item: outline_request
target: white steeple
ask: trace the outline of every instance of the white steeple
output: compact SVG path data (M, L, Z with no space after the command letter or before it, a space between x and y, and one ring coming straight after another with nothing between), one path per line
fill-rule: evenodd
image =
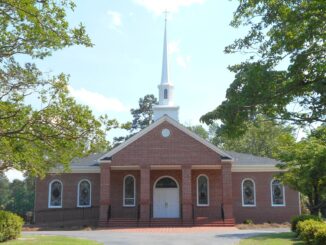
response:
M165 115L167 115L174 119L174 120L178 121L178 113L179 107L174 105L173 96L173 91L174 87L172 83L169 79L168 63L167 40L167 19L165 15L165 22L164 37L163 48L162 71L161 82L158 86L159 90L159 104L155 106L153 106L154 116L154 121Z

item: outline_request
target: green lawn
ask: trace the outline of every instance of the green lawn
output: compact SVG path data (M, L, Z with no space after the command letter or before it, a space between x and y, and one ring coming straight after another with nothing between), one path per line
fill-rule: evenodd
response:
M285 232L287 233L266 234L244 239L240 241L240 245L303 245L304 243L296 238L294 233L290 232Z
M33 244L58 245L66 244L73 245L99 245L100 243L93 241L83 239L75 238L60 236L54 236L40 235L34 236L30 235L32 236L21 236L23 237L16 239L18 240L13 240L2 243L2 244L7 245L26 245Z

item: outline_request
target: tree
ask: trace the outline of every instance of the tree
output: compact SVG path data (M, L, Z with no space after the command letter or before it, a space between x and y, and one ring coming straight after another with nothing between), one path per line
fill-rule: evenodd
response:
M225 48L225 53L246 52L252 55L248 60L228 68L235 73L235 78L226 93L226 100L214 110L202 116L201 120L209 125L218 119L222 121L223 126L222 130L232 135L246 132L247 122L255 119L257 115L262 114L271 119L284 120L300 125L310 124L316 122L326 122L326 47L325 43L326 23L326 5L324 0L303 0L283 1L279 0L271 1L260 0L254 1L245 0L239 1L239 5L230 26L237 27L243 25L249 28L248 34L242 38L237 39L234 43Z
M206 140L208 140L209 136L208 132L205 129L202 125L196 125L192 126L187 126L187 128L202 138Z
M6 209L17 214L18 214L23 217L26 217L26 213L30 211L33 211L34 205L34 195L35 191L34 178L29 176L27 176L23 181L15 179L10 185L11 201L7 204Z
M74 45L93 46L82 24L77 27L71 28L66 17L66 10L74 10L75 5L72 1L66 0L61 1L49 0L40 1L36 0L25 0L19 1L5 0L0 2L0 27L1 31L0 40L0 173L12 167L18 170L27 170L30 174L42 176L52 167L61 164L66 170L74 157L80 157L93 151L100 151L107 147L107 143L105 139L105 132L101 129L102 123L108 123L101 119L96 119L88 107L77 104L73 98L69 97L68 88L68 76L63 74L47 78L42 73L31 61L35 59L42 59L52 54L53 51ZM17 55L21 55L19 60L30 60L23 64L17 61ZM29 99L34 101L34 106L28 104Z
M8 179L5 174L1 173L0 174L0 210L3 209L5 209L8 204L10 201L11 200L10 195L10 183Z
M159 103L157 99L154 95L150 94L149 94L147 95L146 95L142 98L140 98L138 103L139 107L134 109L131 109L130 111L133 118L132 122L129 122L121 124L116 126L129 132L130 133L126 136L115 137L113 142L114 146L114 147L122 143L134 135L141 130L145 128L150 125L153 121L153 106Z
M295 144L295 140L292 134L292 128L277 124L278 123L268 120L263 117L258 117L255 122L247 122L246 125L247 130L244 134L237 137L231 137L227 134L224 134L220 127L216 124L210 125L211 131L215 130L215 137L211 138L212 143L226 150L227 150L245 153L250 153L254 155L273 158L277 157L278 150L284 146L291 145Z
M153 106L158 104L158 100L153 94L149 94L144 96L144 97L139 99L139 108L133 109L131 109L131 113L133 117L132 123L130 131L133 132L141 130L145 128L150 125L153 121Z
M312 132L308 137L291 146L284 146L280 152L278 157L285 163L278 166L282 169L286 169L287 171L280 174L280 179L286 184L308 197L308 201L307 206L311 213L311 214L318 215L320 211L325 212L326 204L326 129L326 125L322 125Z

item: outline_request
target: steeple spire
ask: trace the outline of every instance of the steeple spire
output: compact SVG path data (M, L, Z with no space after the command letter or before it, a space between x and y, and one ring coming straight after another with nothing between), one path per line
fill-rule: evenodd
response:
M168 67L167 47L167 13L169 12L165 11L165 25L164 34L163 51L162 69L162 74L161 81L162 85L163 83L167 83L169 82Z
M168 68L168 64L167 41L167 11L165 11L165 22L164 35L163 48L162 71L161 82L158 86L159 92L159 101L158 105L153 106L154 116L154 121L158 120L161 116L167 115L174 119L174 120L178 121L178 113L179 107L174 105L173 96L173 92L174 88L173 84L169 79Z

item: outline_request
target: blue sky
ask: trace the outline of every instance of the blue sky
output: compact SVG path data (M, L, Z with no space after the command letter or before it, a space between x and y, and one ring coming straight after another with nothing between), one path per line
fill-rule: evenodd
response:
M79 47L75 46L56 52L50 57L38 62L38 66L44 71L56 74L63 72L70 75L70 87L72 94L78 101L89 105L97 115L106 113L111 117L123 122L131 119L129 110L136 107L139 98L147 94L158 95L157 85L159 84L161 75L164 17L162 13L167 8L170 12L168 23L168 39L170 76L175 86L175 103L180 106L180 119L181 123L197 124L201 115L214 108L224 99L226 90L233 79L233 74L227 70L227 66L242 61L241 55L227 55L223 53L224 47L236 38L241 36L241 31L228 26L236 6L236 1L192 0L131 0L117 1L98 1L78 1L74 13L69 13L69 19L71 24L83 23L95 46L91 48Z
M108 114L110 118L115 118L120 122L131 120L130 109L137 107L139 98L147 94L153 94L158 97L158 86L161 76L164 21L163 10L169 10L167 33L168 37L169 61L170 77L175 86L175 104L180 106L180 122L186 124L198 124L200 116L213 109L224 100L226 90L233 79L234 75L227 70L227 66L240 62L246 58L242 54L236 54L232 55L223 53L224 47L245 34L245 29L235 29L229 26L233 13L237 6L237 1L193 0L102 0L89 1L78 1L76 11L68 13L68 18L71 25L77 25L80 21L86 26L86 30L95 46L91 48L76 46L54 52L52 56L36 62L42 71L55 75L62 72L70 75L70 91L78 102L89 105L95 115ZM119 132L112 132L108 137L116 136Z

